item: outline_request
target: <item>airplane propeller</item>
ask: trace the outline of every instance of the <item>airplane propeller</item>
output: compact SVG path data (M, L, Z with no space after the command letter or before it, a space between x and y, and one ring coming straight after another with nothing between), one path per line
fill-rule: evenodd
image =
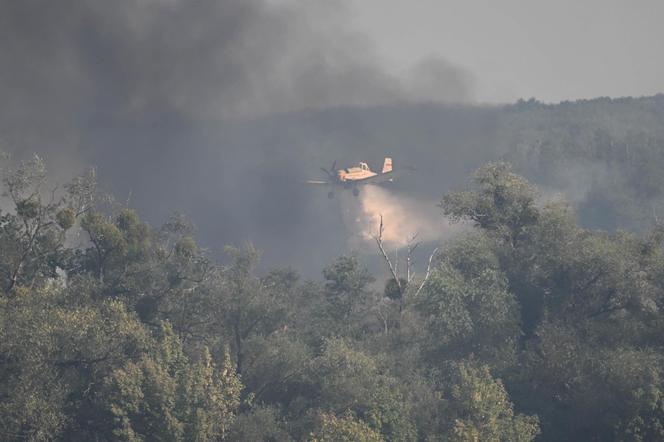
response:
M329 170L322 167L320 168L333 182L338 180L336 179L338 179L336 175L336 167L337 161L335 160L332 165L331 169Z

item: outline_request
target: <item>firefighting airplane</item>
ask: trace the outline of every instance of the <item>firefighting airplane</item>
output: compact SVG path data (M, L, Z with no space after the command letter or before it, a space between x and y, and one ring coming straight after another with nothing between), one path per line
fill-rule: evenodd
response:
M329 170L321 167L321 170L328 176L329 180L327 181L311 180L305 182L309 184L336 185L346 188L352 188L352 192L354 196L359 196L359 190L358 185L373 184L378 184L393 181L394 175L392 164L392 158L386 156L381 173L373 172L365 162L360 162L357 166L346 168L336 169L336 160ZM328 198L334 198L334 191L331 189L328 193Z

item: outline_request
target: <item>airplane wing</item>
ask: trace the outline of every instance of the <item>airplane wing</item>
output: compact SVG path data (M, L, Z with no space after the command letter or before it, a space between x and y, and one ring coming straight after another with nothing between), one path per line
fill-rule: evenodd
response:
M396 174L394 171L390 171L372 176L358 181L358 183L363 184L381 184L379 183L389 182L393 180Z
M314 180L308 180L304 182L307 184L312 184L325 185L330 184L330 183L326 181Z
M396 170L390 170L386 172L367 178L358 181L358 183L365 184L379 184L392 181L405 173L410 172L416 170L414 166L403 166Z

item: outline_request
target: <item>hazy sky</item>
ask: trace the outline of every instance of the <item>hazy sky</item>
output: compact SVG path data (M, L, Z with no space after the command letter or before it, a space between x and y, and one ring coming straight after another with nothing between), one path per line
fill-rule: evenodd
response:
M555 101L602 96L648 95L664 91L664 58L661 54L664 41L664 0L565 0L549 1L527 0L349 0L355 28L369 36L392 69L399 70L429 55L440 56L468 70L474 75L476 84L475 97L478 101L513 101L518 98L533 96L544 101Z

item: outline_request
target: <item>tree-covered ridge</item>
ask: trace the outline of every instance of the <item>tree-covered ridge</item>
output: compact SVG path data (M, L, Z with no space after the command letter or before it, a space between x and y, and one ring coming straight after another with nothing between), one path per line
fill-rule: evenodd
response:
M0 216L0 429L2 440L91 440L402 441L657 440L664 437L663 378L664 236L658 227L643 237L624 232L613 234L580 228L569 205L540 199L536 189L504 163L490 163L477 171L473 187L444 196L440 208L448 216L475 226L440 248L426 280L415 278L396 291L397 283L369 273L356 256L341 256L324 269L322 282L302 280L292 268L257 272L260 253L251 246L227 249L227 263L216 263L195 242L191 226L177 215L158 229L143 223L134 211L113 203L96 189L94 173L75 178L62 192L46 191L43 163L38 158L4 174L3 183L7 203Z
M664 206L663 182L661 171L664 164L664 95L660 94L651 97L601 98L548 105L531 100L506 107L501 114L499 149L519 171L535 179L538 183L566 193L579 208L581 217L586 225L598 226L606 229L627 228L645 231L660 220Z

